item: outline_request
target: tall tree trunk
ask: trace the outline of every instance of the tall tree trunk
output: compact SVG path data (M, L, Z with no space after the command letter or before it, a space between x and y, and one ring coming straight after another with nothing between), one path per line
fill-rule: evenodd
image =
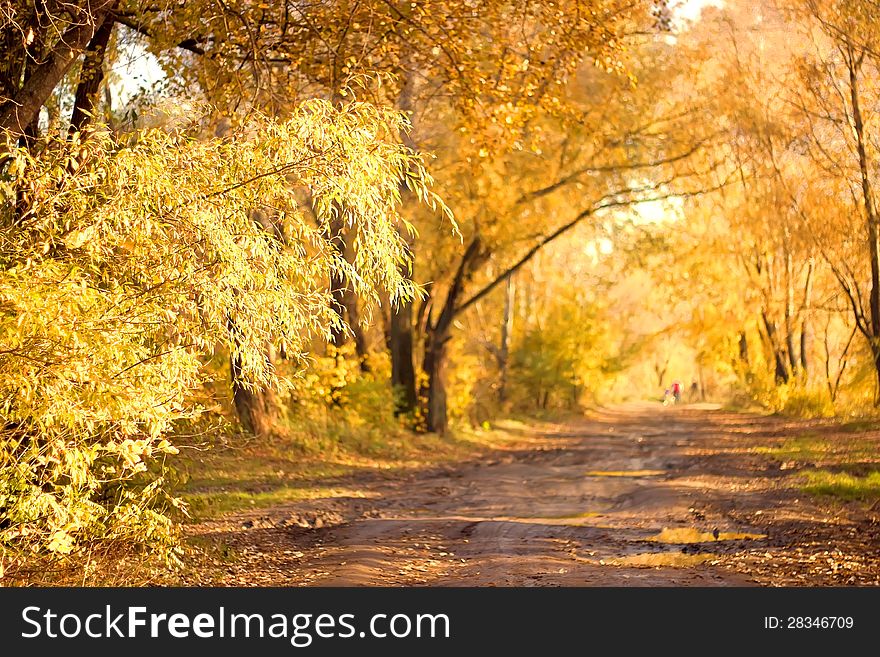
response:
M872 358L877 378L877 387L874 401L875 405L880 405L880 348L877 348L876 339L874 339L871 346Z
M350 331L354 341L361 371L369 371L369 365L367 361L368 351L366 336L360 322L357 297L346 277L342 273L332 272L330 279L331 292L332 298L331 303L333 309L339 317L341 325L332 329L330 343L337 348L345 344L349 336L346 325ZM339 256L351 262L349 250L345 243L345 235L344 222L340 216L332 220L329 228L331 243Z
M795 332L795 312L793 272L793 259L789 244L790 237L788 228L786 225L783 232L784 236L785 280L786 296L784 315L785 337L785 349L787 353L789 373L793 376L797 376L800 362L797 350L797 342Z
M662 365L656 362L654 363L653 367L655 374L657 378L657 388L664 388L664 382L666 378L666 375L668 368L669 359L668 356Z
M244 385L241 375L241 359L234 356L230 360L230 370L234 405L241 425L244 430L259 438L265 438L271 436L272 428L277 417L278 403L273 390L254 388Z
M798 352L799 340L797 340L794 330L792 327L792 331L786 333L786 346L785 351L788 358L788 365L787 369L791 374L792 376L796 376L798 372L800 364L800 360Z
M746 331L744 330L739 332L738 341L739 361L733 365L736 369L743 368L743 375L745 383L750 385L753 381L754 375L751 369L751 365L748 339Z
M13 60L0 63L0 97L12 95L22 84L26 85L34 69L34 62L39 61L39 39L35 38L32 43L26 46L24 50L25 55L22 70L18 65L23 63ZM24 185L16 184L15 199L11 217L13 225L20 225L25 222L29 214L33 211L32 198ZM17 142L18 147L33 152L39 136L39 111L32 116L30 121L18 137ZM9 46L9 30L4 36L4 46ZM37 26L30 26L31 30Z
M512 273L507 278L501 335L501 340L498 358L499 364L499 378L498 397L500 402L505 402L507 395L507 381L509 365L509 356L511 336L513 327L513 308L515 301L515 287Z
M413 321L413 306L411 301L405 301L398 304L397 308L391 308L390 317L389 348L392 368L391 377L392 385L398 394L396 405L396 414L406 414L415 410L417 403L416 378L414 366Z
M771 351L773 355L775 367L775 378L778 383L788 383L790 377L787 365L784 351L778 344L778 331L775 323L770 321L765 310L761 309L761 315L766 331Z
M868 231L868 246L871 274L871 286L869 292L870 317L869 321L870 335L866 336L870 344L878 386L875 401L880 403L880 337L880 230L871 182L870 169L866 146L865 128L861 110L859 84L859 76L864 56L864 52L857 56L851 43L847 43L849 83L852 108L853 130L855 136L859 163L863 203Z
M15 202L12 212L12 221L13 225L20 226L25 222L33 211L32 197L24 185L16 184ZM23 134L19 136L18 143L19 147L29 150L33 149L38 137L38 116L26 128Z
M815 261L811 258L808 265L806 280L804 288L803 319L801 323L800 338L800 364L802 373L805 381L809 379L809 347L810 331L809 320L812 300L813 278L815 267Z
M427 431L443 434L448 428L447 397L445 383L445 375L446 346L450 337L448 327L430 330L426 332L423 362L423 370L426 376L426 380L422 391L425 405L424 411Z
M358 297L351 288L347 286L343 296L343 302L355 345L355 350L358 357L358 362L360 370L365 373L370 371L369 356L369 349L365 331L360 319L360 314L358 306Z
M748 342L747 336L745 331L741 331L739 334L739 355L740 361L747 366L750 364L750 360Z
M704 374L703 370L702 359L698 359L697 366L698 364L698 376L700 391L700 397L701 401L706 402L706 386L704 378Z
M786 384L790 381L790 376L788 368L786 364L785 353L781 350L774 350L775 364L775 378L778 383Z
M112 14L108 14L98 28L87 46L76 91L73 110L71 118L71 132L78 132L83 130L93 119L101 83L104 77L104 63L106 51L115 24Z
M367 341L360 320L357 296L345 276L334 272L330 278L332 301L332 307L343 323L347 323L354 341L361 371L365 372L369 371ZM350 247L346 242L346 230L341 208L337 208L337 217L331 220L329 228L331 244L340 257L351 263ZM338 83L341 79L340 63L335 55L332 62L331 101L335 107L340 107L345 101ZM332 329L330 343L335 347L341 347L348 340L348 332L342 326ZM337 351L336 358L341 358Z
M427 430L437 433L445 433L448 427L445 380L444 374L448 343L454 318L459 310L459 301L466 283L478 267L488 256L479 237L475 236L468 246L460 262L452 281L442 308L435 321L428 317L426 324L423 369L427 379L422 388L422 395L425 401L424 410Z
M348 284L344 275L334 270L330 276L331 300L332 309L339 318L340 326L334 327L331 332L330 343L338 347L343 345L348 337L344 327L346 320L345 290ZM341 218L334 218L330 223L328 236L335 250L340 257L345 257L345 249L343 232L344 222Z
M416 410L418 399L416 384L414 349L413 304L410 299L399 303L390 309L389 351L391 360L391 384L397 392L396 414L407 414ZM405 113L412 123L412 116L414 101L414 88L416 77L402 65L401 74L402 85L397 104L398 110ZM414 259L414 238L401 230L401 237L406 241L411 259ZM401 138L404 145L414 150L416 146L410 132L402 131ZM402 180L399 186L401 202L403 203L413 194ZM410 268L400 273L407 274L411 273L412 263Z
M800 366L802 374L805 380L809 377L809 359L808 355L809 341L809 328L806 320L804 320L801 327L800 336Z

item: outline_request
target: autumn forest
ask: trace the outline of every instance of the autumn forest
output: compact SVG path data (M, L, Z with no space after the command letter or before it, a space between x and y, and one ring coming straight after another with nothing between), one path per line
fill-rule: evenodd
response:
M880 578L880 222L880 5L874 0L281 0L79 0L72 2L2 0L0 21L0 583L11 585L529 585L879 584Z

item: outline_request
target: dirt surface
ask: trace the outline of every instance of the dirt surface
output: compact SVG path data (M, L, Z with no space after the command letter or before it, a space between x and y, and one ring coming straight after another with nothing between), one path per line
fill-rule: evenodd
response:
M764 455L755 448L777 445L788 436L831 429L824 425L718 411L705 406L669 408L647 403L609 408L575 423L548 426L524 433L516 449L496 452L491 459L437 469L392 474L368 473L338 480L344 496L302 502L231 516L191 527L192 532L232 557L217 563L215 583L234 585L535 586L636 586L877 585L880 572L880 527L876 513L864 505L830 502L804 495L792 482L792 466Z

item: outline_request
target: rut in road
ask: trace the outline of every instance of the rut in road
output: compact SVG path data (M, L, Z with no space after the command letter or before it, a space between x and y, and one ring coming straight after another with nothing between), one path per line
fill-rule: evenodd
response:
M761 472L742 442L760 430L770 436L776 429L758 417L716 412L698 406L668 409L648 402L607 409L579 422L524 436L529 446L487 463L471 463L441 472L415 472L391 481L361 482L364 498L311 502L319 529L279 527L271 520L290 513L292 507L272 509L265 524L244 523L251 529L226 535L244 558L234 583L289 585L522 585L750 585L750 577L725 564L725 555L764 549L770 516L761 514L774 507L778 474Z

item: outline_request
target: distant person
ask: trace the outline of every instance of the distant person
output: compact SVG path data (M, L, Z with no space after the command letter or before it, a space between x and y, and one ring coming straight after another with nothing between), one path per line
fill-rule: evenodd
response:
M668 406L671 401L671 392L669 388L666 388L664 391L662 402L664 406Z
M694 380L691 385L690 390L690 400L692 403L697 401L699 393L699 387L698 382Z
M672 395L675 403L681 403L681 398L682 390L681 385L679 381L674 381L672 385Z

